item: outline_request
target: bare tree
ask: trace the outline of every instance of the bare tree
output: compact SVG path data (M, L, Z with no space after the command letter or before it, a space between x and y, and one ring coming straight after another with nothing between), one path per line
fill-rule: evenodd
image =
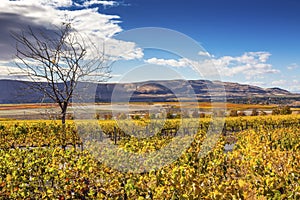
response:
M67 109L75 89L80 81L91 81L96 82L103 81L108 78L110 73L110 67L104 54L104 47L100 50L88 37L84 37L72 27L70 23L63 23L60 27L56 27L56 29L51 31L43 30L34 30L30 27L25 31L12 33L13 38L16 40L17 60L16 65L21 69L23 74L30 79L30 88L43 93L46 96L58 104L61 110L61 120L64 127L65 124Z

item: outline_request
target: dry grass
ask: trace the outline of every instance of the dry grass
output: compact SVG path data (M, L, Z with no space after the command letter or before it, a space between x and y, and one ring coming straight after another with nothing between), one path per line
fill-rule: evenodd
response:
M150 104L154 105L158 104L161 105L180 106L180 104L185 108L197 108L208 109L212 108L212 105L210 102L198 102L200 103L194 102L181 102L183 103L177 102L155 102L151 103L145 102L135 102L133 103L129 103L132 105L141 105L145 104L149 105ZM276 105L271 105L251 104L243 104L225 103L220 102L222 103L215 102L217 103L213 103L213 106L216 107L222 107L226 106L227 109L248 110L246 109L262 109L267 110L272 109L276 107Z
M45 103L41 104L42 103L38 103L36 104L0 104L0 110L8 110L25 109L29 109L46 108L52 108L56 107L56 104Z
M129 104L134 105L163 105L178 106L182 106L186 108L199 108L210 109L213 105L209 102L198 102L200 103L194 102L181 102L183 103L177 102L132 102ZM51 103L38 103L36 104L0 104L0 110L8 110L25 109L29 109L48 108L53 108L57 107L57 104ZM237 109L241 110L252 109L256 108L257 109L271 109L277 106L275 105L269 105L251 104L247 104L221 103L214 103L213 106L216 107L221 107L226 106L228 110L229 109ZM104 105L110 103L102 103L98 105ZM300 110L300 108L298 109L294 109L296 110Z

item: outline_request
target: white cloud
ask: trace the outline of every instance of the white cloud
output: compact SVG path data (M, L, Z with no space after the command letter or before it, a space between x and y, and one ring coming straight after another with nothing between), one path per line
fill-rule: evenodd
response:
M29 77L26 75L24 71L16 67L1 66L0 64L0 79L12 79L16 80L29 81Z
M6 6L13 5L19 7L25 6L29 6L36 5L40 7L40 5L53 7L57 8L60 7L67 7L72 5L72 0L18 0L14 1L8 0L2 0L1 2L1 6L6 7L11 10L14 8L10 8Z
M214 56L205 51L200 51L199 50L198 55L206 57L214 57Z
M113 57L113 59L122 59L129 60L137 58L141 58L145 55L144 54L142 49L137 47L135 43L131 42L123 41L110 38L104 41L105 50L105 54L106 54Z
M123 76L123 74L111 74L109 75L113 78L118 78Z
M72 24L79 32L84 33L91 33L94 37L96 34L98 38L105 39L110 37L114 35L122 30L115 19L119 19L120 17L116 15L107 15L99 13L97 8L88 9L72 10L63 10L57 9L57 7L66 6L71 6L73 2L68 0L58 1L39 0L37 1L30 0L10 1L4 0L5 3L0 6L0 11L3 12L15 14L18 14L22 16L27 17L38 24L51 28L53 24L59 26L63 22L69 20Z
M0 64L0 67L1 75L4 75L8 76L14 73L21 73L22 71L22 70L16 67L1 66Z
M252 85L260 87L266 87L266 83L261 81L253 81L249 82L243 82L243 84Z
M180 60L170 59L164 59L152 58L144 61L146 62L146 63L159 65L163 65L175 67L185 67L189 66L189 60L184 58L178 59Z
M135 43L130 42L118 41L112 38L112 37L123 30L119 25L120 17L116 15L100 14L98 8L82 8L77 10L59 9L62 7L67 8L72 6L73 2L70 0L20 0L16 1L2 0L0 6L0 13L4 16L0 22L3 30L7 30L7 34L6 38L9 38L9 31L20 29L20 26L26 27L30 23L29 25L39 26L45 28L52 29L53 25L60 26L62 22L71 22L74 28L83 35L87 36L96 44L100 47L103 44L105 44L105 53L109 53L110 58L133 59L142 57L143 53L141 49L136 47ZM89 1L85 1L82 6L103 5L105 6L116 5L116 1L106 1L93 0ZM0 40L1 46L9 47L12 48L12 42L8 43L5 39ZM128 51L123 51L120 55L120 49L125 49ZM115 48L116 43L119 45L118 48ZM5 58L0 55L0 60ZM2 24L4 24L8 27L3 27ZM15 27L12 27L11 24L15 24ZM5 34L2 32L1 38ZM18 16L14 18L10 16ZM10 22L14 19L14 23ZM5 59L9 59L7 55ZM4 22L3 19L8 21ZM128 55L123 52L129 53Z
M300 67L299 66L299 65L295 63L293 63L288 66L287 67L288 70L292 70Z
M3 2L2 6L3 5L8 4L12 5L10 4L12 3L17 6L28 6L35 5L39 6L43 5L44 6L48 6L56 8L63 7L69 7L73 5L73 4L77 6L78 7L87 7L96 5L111 6L117 6L119 3L115 1L111 0L87 0L82 3L83 4L76 3L71 0L19 0L11 2L8 2L11 0L2 0Z
M196 71L201 73L206 76L218 74L222 76L228 76L243 75L246 79L250 79L256 76L261 76L265 74L273 73L277 73L280 71L273 68L271 64L267 63L268 60L271 55L269 52L247 52L242 55L235 57L229 56L225 56L218 58L207 59L200 61L196 61L185 58L177 59L179 60L171 59L166 59L152 58L144 61L153 64L162 65L166 65L174 67L186 67L190 66Z
M224 56L216 59L212 59L211 61L216 67L223 76L228 76L243 75L247 78L245 79L250 79L256 76L260 76L264 74L277 73L280 71L278 70L273 68L271 64L267 63L268 60L271 55L269 52L247 52L243 54L243 55L235 57L229 56Z
M91 0L89 1L85 1L83 4L83 6L88 7L92 5L96 5L99 4L105 6L113 6L118 5L118 2L114 1L110 1L96 0Z
M32 26L35 29L45 29L52 30L56 26L60 26L64 22L71 22L72 26L83 36L88 36L90 40L100 48L100 50L104 49L104 53L107 59L112 60L122 59L129 60L143 57L143 50L137 47L135 43L113 39L113 36L124 30L119 26L120 18L118 15L110 15L99 13L99 9L94 7L98 5L107 6L115 6L119 4L114 1L105 1L95 0L85 1L82 3L74 6L80 7L80 9L68 9L75 4L70 0L16 0L18 1L1 0L0 9L0 25L1 29L0 34L0 79L6 79L29 80L29 78L24 71L20 70L19 68L11 67L13 62L17 62L14 59L15 51L14 47L15 43L10 35L10 31L17 31L28 26Z
M287 80L281 80L283 79L279 80L276 80L271 83L273 86L284 86L288 83Z

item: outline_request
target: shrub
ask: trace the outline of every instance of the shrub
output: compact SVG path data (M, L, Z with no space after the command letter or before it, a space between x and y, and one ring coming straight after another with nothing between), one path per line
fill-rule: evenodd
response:
M264 111L260 111L260 116L264 116L268 114Z
M244 111L240 111L239 113L238 111L238 116L246 116L246 113Z
M280 106L278 107L273 109L272 111L272 115L287 115L292 113L292 111L290 107L288 106Z
M259 111L258 113L257 109L254 108L252 111L251 116L258 116L259 115Z
M238 116L238 114L237 110L231 110L229 114L229 116L234 117Z

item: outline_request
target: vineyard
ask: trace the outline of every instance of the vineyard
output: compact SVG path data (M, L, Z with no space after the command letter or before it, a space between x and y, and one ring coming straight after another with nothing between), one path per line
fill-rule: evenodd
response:
M188 119L184 121L173 119L162 123L158 121L148 126L150 122L137 120L135 125L125 121L121 125L112 120L99 121L97 125L91 126L88 122L76 123L69 121L63 128L58 121L0 121L0 199L300 199L300 116L296 115L279 116L235 117L227 118L218 135L208 134L212 123L209 118L197 120ZM103 141L110 145L111 149L105 149L101 151L92 151ZM142 162L138 162L136 155L153 155L158 162L154 162L151 156ZM234 147L232 151L224 151L224 145L233 143ZM188 145L181 153L178 144L186 141ZM129 163L125 171L120 170L124 161ZM208 144L212 144L212 149L203 154L203 149L209 146ZM160 162L168 160L173 160L166 165L160 166ZM168 149L163 153L156 155L161 149ZM176 158L172 155L176 153L180 155ZM133 166L138 169L138 173L133 170ZM144 125L144 129L136 128Z

